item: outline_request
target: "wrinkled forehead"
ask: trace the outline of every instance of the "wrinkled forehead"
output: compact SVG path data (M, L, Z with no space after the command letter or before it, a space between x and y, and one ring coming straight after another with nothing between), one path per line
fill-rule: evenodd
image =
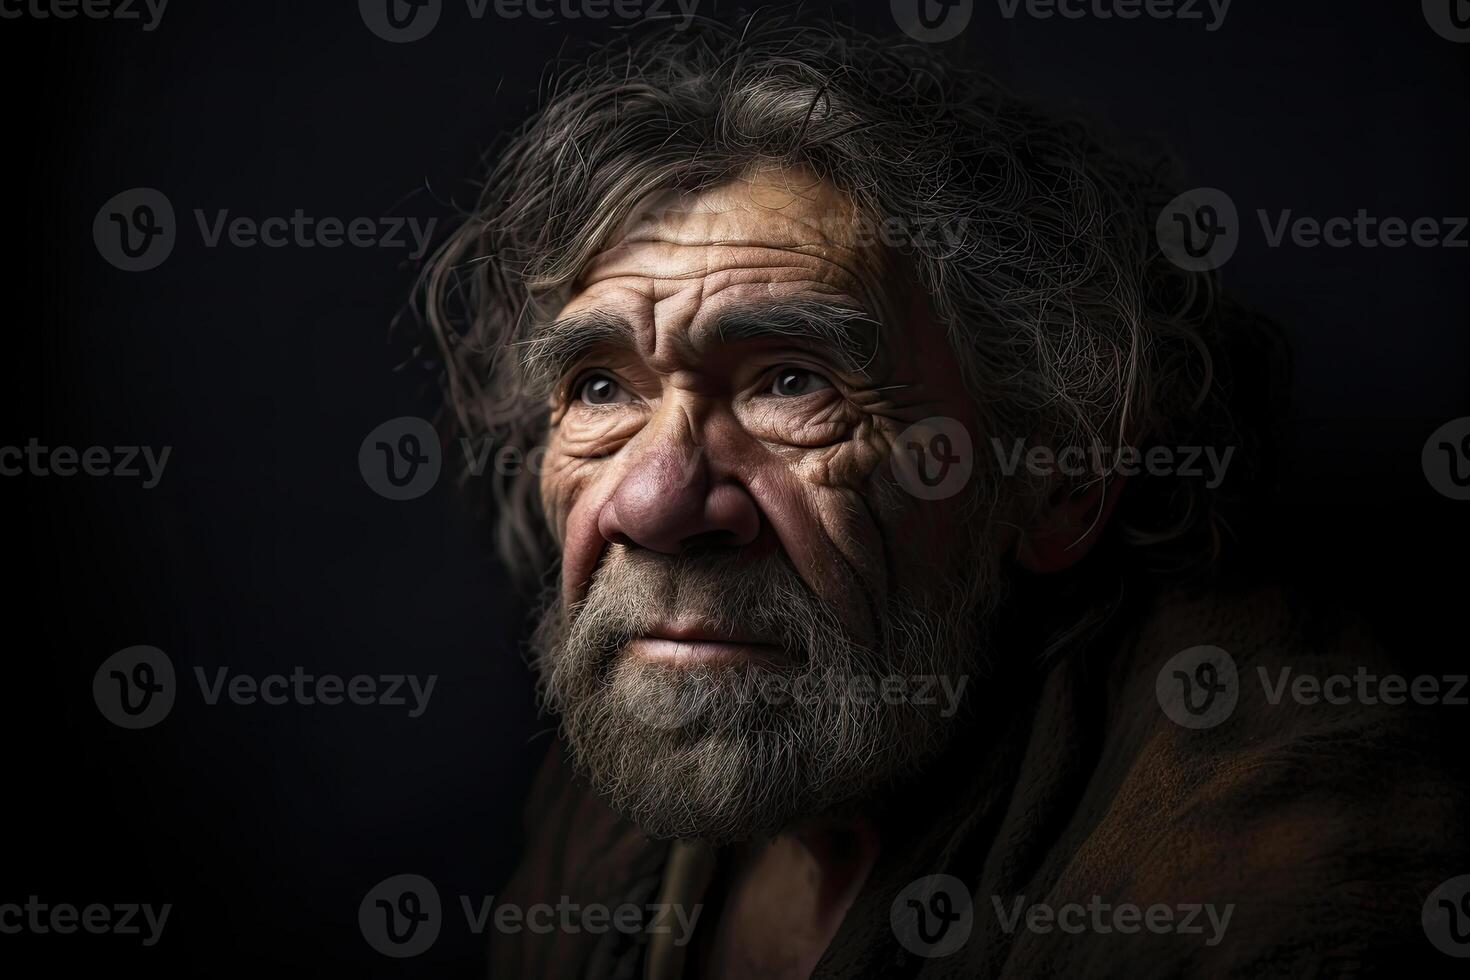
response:
M609 244L584 266L559 317L567 317L596 312L614 314L648 330L686 331L741 306L764 307L785 302L823 302L867 312L880 321L890 319L901 303L891 255L863 234L867 223L849 197L829 183L799 169L763 169L699 192L667 191L649 194L608 238Z

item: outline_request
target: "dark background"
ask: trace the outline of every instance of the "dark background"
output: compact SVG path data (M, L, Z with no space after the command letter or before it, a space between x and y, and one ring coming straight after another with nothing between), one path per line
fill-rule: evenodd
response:
M480 534L457 508L447 480L414 502L391 502L369 491L357 469L357 448L370 429L392 416L433 413L433 392L401 362L386 329L412 282L404 248L204 248L192 209L252 216L448 217L470 203L481 156L531 108L546 65L620 22L473 19L453 0L428 39L394 46L367 31L353 3L175 3L151 34L134 21L0 19L0 75L4 79L5 304L0 445L171 445L172 457L157 489L116 478L0 477L10 582L5 590L4 778L0 902L174 904L159 946L120 936L0 936L0 960L215 975L342 965L357 975L478 975L483 941L464 928L455 896L495 894L514 861L518 806L547 738L517 646L520 614ZM1470 215L1467 47L1434 35L1416 4L1236 1L1218 32L1198 22L1005 19L983 2L962 39L944 45L1054 107L1082 112L1186 160L1190 183L1225 188L1254 228L1224 271L1225 283L1287 324L1298 355L1291 474L1270 550L1274 570L1341 596L1373 619L1407 662L1463 665L1467 505L1432 491L1418 462L1425 438L1444 421L1470 413L1467 249L1266 248L1253 209L1312 215ZM203 705L191 678L194 665L238 671L439 675L428 712L410 720L406 708ZM434 948L414 961L388 961L366 945L355 921L360 898L380 879L406 871L429 876L445 899L447 922ZM92 674L110 653L151 643L171 655L184 688L171 715L156 728L125 732L103 719L90 697ZM169 260L151 272L124 273L101 260L90 233L94 214L113 194L139 185L162 189L177 209L181 236ZM895 30L885 1L836 14L885 35Z

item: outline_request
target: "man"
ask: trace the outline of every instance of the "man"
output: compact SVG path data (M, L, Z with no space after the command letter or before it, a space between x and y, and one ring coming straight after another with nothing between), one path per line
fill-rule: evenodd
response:
M1431 954L1420 911L1437 884L1470 868L1450 831L1465 808L1423 715L1365 698L1317 706L1265 695L1254 678L1391 668L1356 631L1305 614L1231 558L1228 539L1261 487L1285 361L1274 329L1221 296L1210 273L1175 264L1154 231L1172 193L1152 166L1115 154L1081 126L1045 116L992 83L913 47L768 22L665 32L607 50L568 75L494 166L475 217L437 253L423 280L423 315L445 357L452 418L463 432L520 446L539 466L497 485L494 506L506 557L549 587L532 645L547 704L561 724L528 806L524 862L500 901L602 910L556 929L498 934L491 946L493 976L760 977L1318 974ZM645 909L636 928L610 928L603 911Z

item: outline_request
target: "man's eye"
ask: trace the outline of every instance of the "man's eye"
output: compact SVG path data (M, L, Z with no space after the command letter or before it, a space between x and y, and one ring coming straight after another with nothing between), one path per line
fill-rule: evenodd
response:
M593 405L615 404L631 401L631 396L617 381L605 374L592 374L587 376L578 384L577 397L586 404Z
M783 397L795 397L832 387L829 381L817 373L802 368L791 367L780 369L775 375L770 390L770 394Z

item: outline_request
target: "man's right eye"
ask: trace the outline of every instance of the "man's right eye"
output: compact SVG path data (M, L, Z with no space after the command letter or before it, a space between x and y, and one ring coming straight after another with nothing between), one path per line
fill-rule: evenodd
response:
M630 402L632 397L614 378L604 372L585 375L579 382L576 391L576 397L585 404L597 406Z

